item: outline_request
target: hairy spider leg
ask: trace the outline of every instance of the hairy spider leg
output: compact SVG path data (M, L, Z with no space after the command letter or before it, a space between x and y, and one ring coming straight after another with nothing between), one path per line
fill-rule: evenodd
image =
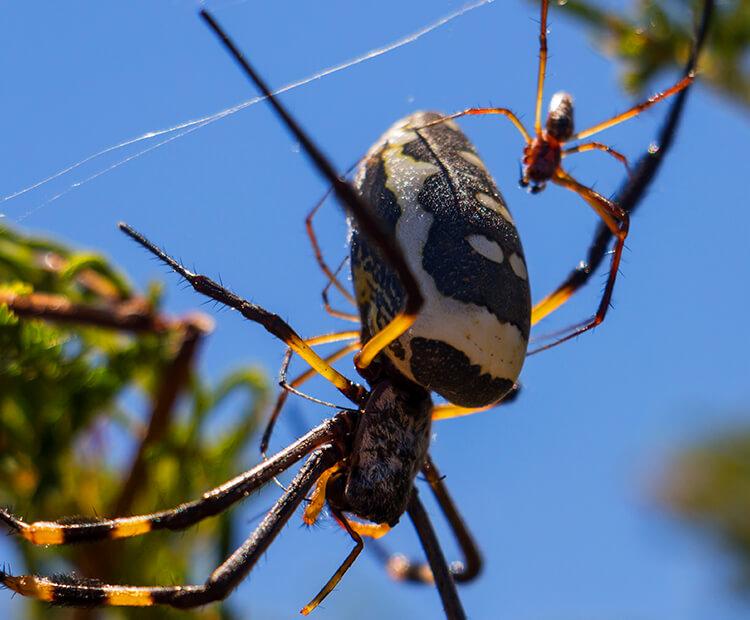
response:
M155 245L142 235L124 223L120 223L119 228L129 236L152 253L185 279L196 291L240 312L244 317L263 326L267 331L288 345L320 374L331 382L343 395L356 404L363 405L368 391L362 386L353 382L331 367L284 321L277 315L270 312L239 297L224 287L207 277L190 271Z
M378 247L397 273L406 293L404 307L392 320L389 324L364 345L355 357L355 364L360 371L366 369L380 351L404 333L414 322L424 300L416 280L406 262L402 251L389 235L381 222L351 184L341 179L327 159L286 110L281 105L235 45L218 25L209 13L204 10L199 13L221 40L247 75L266 98L288 129L300 143L324 178L330 182L337 197L344 206L357 220L368 238Z

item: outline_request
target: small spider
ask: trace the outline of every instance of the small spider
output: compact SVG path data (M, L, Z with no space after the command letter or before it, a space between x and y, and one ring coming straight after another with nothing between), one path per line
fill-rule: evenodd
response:
M584 139L633 117L661 101L683 90L691 84L695 76L693 68L673 86L613 117L576 133L574 128L572 95L560 91L552 97L546 122L542 128L541 113L548 52L547 43L547 17L549 0L541 0L539 60L535 112L534 135L530 134L516 114L506 108L470 108L446 117L436 123L471 115L498 114L506 116L523 136L525 143L521 164L520 186L526 188L533 194L541 192L549 181L571 190L581 196L593 209L616 238L608 279L596 312L593 317L565 330L566 334L531 352L536 353L557 345L597 326L603 321L609 306L629 226L629 212L620 205L577 181L562 168L562 160L571 154L594 150L604 151L622 163L630 176L631 169L625 156L605 144L592 141L565 148L568 143ZM532 311L532 322L535 324L565 303L580 288L567 281L536 304Z

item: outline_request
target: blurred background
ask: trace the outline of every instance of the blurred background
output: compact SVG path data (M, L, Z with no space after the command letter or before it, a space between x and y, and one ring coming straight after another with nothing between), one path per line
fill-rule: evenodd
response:
M259 461L257 429L268 410L285 347L261 329L206 302L115 229L123 219L187 263L285 318L305 337L352 327L325 314L319 294L325 283L305 235L303 219L327 188L264 104L255 104L210 123L191 123L255 98L255 92L200 20L195 2L104 4L14 3L0 24L3 94L0 100L0 290L6 298L44 291L80 304L155 306L158 317L137 334L31 321L0 311L0 500L28 519L51 519L71 514L132 514L162 509L192 498ZM529 359L522 375L523 392L512 405L434 425L433 456L483 552L486 564L480 579L459 591L472 618L746 618L750 552L750 392L746 309L750 304L745 181L748 133L750 6L743 0L719 2L713 30L672 151L632 223L610 313L595 331ZM351 166L394 121L420 108L450 112L473 106L504 105L532 127L540 27L538 3L517 0L484 4L387 53L292 89L282 98L341 171ZM689 50L695 4L674 2L568 2L550 8L546 100L561 88L575 95L578 128L596 123L677 82ZM468 6L448 0L364 3L271 2L205 2L271 84L279 89L414 34ZM0 541L0 562L16 573L70 571L136 584L199 583L252 530L279 495L272 484L227 514L184 532L67 550L36 548L5 536ZM580 198L555 186L534 197L517 188L522 139L505 119L480 117L461 122L496 178L523 237L534 298L542 298L583 258L598 219ZM206 618L294 618L352 548L348 537L329 516L310 529L295 515L256 568L225 604L194 612ZM435 589L394 583L367 551L315 613L318 618L437 618L442 612ZM596 137L635 160L648 149L667 110L666 103ZM626 176L620 163L596 151L565 160L568 172L607 196L615 192ZM334 410L291 397L271 445L275 452ZM605 273L539 327L537 335L575 323L593 313L604 285ZM2 617L119 618L135 613L55 610L0 592ZM330 202L317 221L318 237L331 264L346 256L346 224L338 206ZM389 550L420 554L414 530L407 519L383 540ZM429 506L447 555L458 553L435 506ZM345 405L323 381L307 383L305 392ZM181 384L191 364L195 370L177 402L165 386ZM140 610L137 617L169 617L169 611ZM349 358L338 365L351 377L354 371Z

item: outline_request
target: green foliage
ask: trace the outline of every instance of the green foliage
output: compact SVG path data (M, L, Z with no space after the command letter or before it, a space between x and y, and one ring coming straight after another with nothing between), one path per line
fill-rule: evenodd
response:
M143 298L105 258L46 240L25 237L0 225L0 503L8 504L25 519L44 520L73 515L132 515L170 507L196 497L247 468L243 455L269 395L263 371L250 368L238 369L211 386L192 369L193 352L212 325L210 319L196 314L178 320L161 314L156 290ZM234 524L226 515L180 534L158 532L139 538L70 547L38 548L24 541L16 541L24 566L13 566L13 571L46 574L63 571L119 583L143 585L192 582L206 577L190 572L197 555L209 557L204 564L217 565L228 553ZM169 609L83 611L28 604L29 618L172 617ZM216 432L218 409L231 397L233 405L245 399L244 410L222 418L222 432ZM196 617L231 617L223 605L193 612ZM180 406L173 406L178 393Z
M694 33L693 16L701 14L702 2L695 0L642 0L632 3L633 8L621 13L610 9L604 9L584 0L563 0L556 3L564 6L559 13L582 22L593 33L597 43L605 53L620 60L624 66L623 80L626 89L634 94L647 90L648 83L657 73L666 69L681 69L685 64L691 49ZM700 79L708 83L725 96L745 106L750 105L750 65L747 61L750 42L750 0L733 0L717 3L713 14L710 34L700 57L699 68Z
M738 558L740 566L740 578L737 585L746 590L750 588L750 431L744 429L702 441L694 446L685 449L670 463L669 472L661 486L660 497L664 505L690 523L702 528L715 537Z

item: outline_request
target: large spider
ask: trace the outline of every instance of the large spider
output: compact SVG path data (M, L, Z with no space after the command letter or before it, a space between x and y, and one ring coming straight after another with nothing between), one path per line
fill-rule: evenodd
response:
M332 590L363 548L362 536L380 536L407 511L416 528L428 558L429 568L407 562L390 566L398 578L436 582L448 619L466 618L454 584L477 576L482 561L428 453L433 406L429 391L440 393L457 406L441 417L496 403L510 393L523 363L532 316L523 255L514 225L503 199L470 143L457 127L433 113L418 113L396 124L367 155L357 175L357 188L342 180L316 146L289 115L209 14L203 14L327 179L353 219L352 262L364 344L354 361L368 388L347 379L327 363L280 317L239 297L207 277L191 272L124 223L120 228L186 279L196 290L236 310L283 341L354 404L354 408L343 410L264 462L194 500L163 512L110 519L67 519L27 523L0 509L0 520L32 543L46 545L136 536L158 529L181 529L222 511L306 457L303 467L251 536L214 571L204 585L147 587L106 584L70 576L37 577L0 571L1 583L17 593L58 604L193 607L224 598L243 579L312 489L304 519L313 523L325 504L355 542L355 548L303 612L308 613ZM683 90L673 105L659 139L661 148L642 157L616 203L622 214L631 212L655 173L671 141L687 92ZM422 471L457 537L465 562L448 567L413 482ZM589 252L589 268L575 270L561 287L580 287L600 263L615 231L605 219ZM706 2L695 50L703 43L712 2ZM688 64L687 76L694 71L696 51ZM372 524L361 523L346 515L364 518Z

